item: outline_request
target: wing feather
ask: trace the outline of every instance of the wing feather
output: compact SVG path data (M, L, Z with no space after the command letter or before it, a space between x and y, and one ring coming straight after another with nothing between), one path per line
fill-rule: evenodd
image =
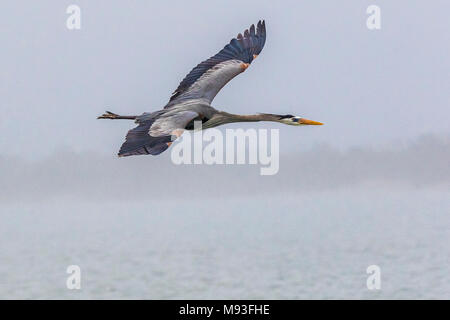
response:
M136 155L144 155L146 154L157 155L165 151L176 138L180 135L188 123L200 115L196 112L191 111L171 112L164 112L159 111L152 113L146 113L136 119L138 126L127 133L126 140L121 147L118 155L121 157Z
M240 32L237 37L232 39L224 48L215 55L197 65L182 81L172 95L169 102L166 106L166 108L185 100L194 99L201 99L208 103L212 101L216 95L224 85L237 75L245 70L246 66L251 63L254 59L262 50L264 46L266 38L266 30L264 20L258 22L256 29L252 24L249 29L245 30L243 36Z

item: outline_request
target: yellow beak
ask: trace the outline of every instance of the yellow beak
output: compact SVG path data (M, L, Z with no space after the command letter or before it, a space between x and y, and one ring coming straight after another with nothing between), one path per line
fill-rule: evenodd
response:
M323 123L311 120L306 119L304 118L300 118L298 122L299 124L308 125L323 125Z

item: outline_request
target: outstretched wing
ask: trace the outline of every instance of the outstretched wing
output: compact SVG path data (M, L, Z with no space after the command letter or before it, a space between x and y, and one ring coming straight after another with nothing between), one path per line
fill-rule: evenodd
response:
M130 130L126 136L126 140L122 145L118 155L121 157L135 155L144 155L146 154L157 155L165 151L177 137L181 135L187 124L200 116L197 112L191 111L180 111L174 112L157 111L153 113L146 113L135 119L138 124L136 128Z
M237 37L231 40L219 53L197 65L183 80L175 91L174 91L166 108L185 100L198 99L210 104L216 95L224 85L237 75L243 72L259 54L262 50L264 46L266 38L266 31L264 20L258 22L256 30L254 25L245 31L243 35L239 33Z

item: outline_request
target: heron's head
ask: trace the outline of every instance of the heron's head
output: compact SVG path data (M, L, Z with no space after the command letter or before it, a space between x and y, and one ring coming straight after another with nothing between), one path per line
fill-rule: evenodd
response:
M288 115L282 115L284 116L280 116L279 122L289 125L323 125L323 123L307 119L298 116Z

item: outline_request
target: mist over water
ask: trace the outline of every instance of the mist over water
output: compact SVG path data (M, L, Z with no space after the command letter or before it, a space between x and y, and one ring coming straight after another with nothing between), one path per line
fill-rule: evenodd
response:
M168 156L119 159L101 154L81 154L68 151L57 153L43 161L30 162L4 157L1 161L2 187L0 237L0 298L44 298L191 299L362 298L366 299L393 298L450 298L450 220L449 173L447 163L450 152L449 142L447 138L423 137L403 147L363 148L341 151L326 146L294 155L281 156L279 174L272 177L260 176L258 168L250 166L174 166ZM66 268L74 263L82 269L82 289L78 291L66 289ZM366 286L366 267L374 264L381 268L381 291L369 291Z
M204 199L210 197L249 196L303 193L369 184L374 184L381 188L387 185L402 185L416 187L429 187L449 186L450 178L450 168L447 163L450 158L450 139L449 135L439 136L426 135L405 144L394 144L376 148L362 147L340 150L330 146L322 145L294 153L280 154L280 170L275 176L260 176L259 165L174 165L169 157L171 149L157 157L147 156L119 158L114 154L108 155L100 153L84 152L80 153L69 150L62 150L42 160L30 161L24 160L19 157L0 156L0 187L2 191L0 195L1 202L11 202L27 200L47 200L64 196L101 201L141 201L145 199L166 199L170 201L177 199Z

